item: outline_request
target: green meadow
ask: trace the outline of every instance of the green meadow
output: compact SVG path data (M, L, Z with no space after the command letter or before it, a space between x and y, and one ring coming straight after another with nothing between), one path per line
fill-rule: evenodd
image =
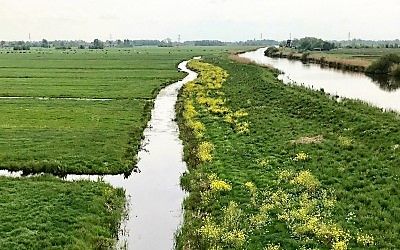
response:
M115 189L107 184L99 182L65 182L50 176L16 179L0 177L0 249L110 249L115 245L121 219L124 214L125 195L123 189Z
M189 165L189 172L182 180L182 184L190 193L185 203L185 222L178 239L178 249L265 249L269 250L288 249L399 249L400 245L398 234L400 229L400 198L399 190L400 142L399 115L395 113L384 113L379 109L357 101L345 100L339 102L323 93L296 86L285 85L278 80L273 70L250 64L241 64L224 57L207 56L202 63L192 63L191 67L200 73L200 78L183 89L178 107L181 134L185 147L185 157Z
M129 49L80 50L33 49L30 51L18 52L7 50L0 50L0 97L35 97L27 99L0 99L0 169L22 170L28 173L44 172L58 174L76 173L105 174L130 173L137 163L136 155L139 149L143 131L149 119L153 101L159 90L167 84L183 78L184 74L177 71L177 64L194 56L205 54L218 54L239 48L223 47L184 47L172 48L141 47ZM90 100L78 100L83 99L113 99L108 101ZM56 99L58 98L75 98L73 99Z
M144 128L149 120L154 98L162 87L184 77L183 73L177 71L177 64L181 61L203 54L220 54L232 49L227 47L193 48L169 48L142 47L133 49L75 50L33 49L27 52L16 52L9 50L0 50L0 169L30 173L47 173L63 176L67 174L112 174L131 173L135 166ZM75 182L66 182L54 177L45 175L40 177L0 178L0 249L113 249L117 240L119 226L125 215L126 198L123 190L114 188L100 181L94 182L83 181Z

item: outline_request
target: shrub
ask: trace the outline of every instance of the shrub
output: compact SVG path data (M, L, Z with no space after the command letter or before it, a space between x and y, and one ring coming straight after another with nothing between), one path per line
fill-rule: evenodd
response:
M390 74L391 75L397 78L400 78L400 64L396 64L398 65L394 65L391 67Z
M265 56L274 57L276 57L279 52L279 49L275 47L268 47L266 51L264 53Z
M304 52L306 53L303 53L301 57L301 61L306 62L308 58L308 56L311 54L308 52Z
M383 56L379 59L371 64L367 69L366 72L372 74L389 74L392 67L395 65L400 63L400 56L399 56L395 54L390 54Z

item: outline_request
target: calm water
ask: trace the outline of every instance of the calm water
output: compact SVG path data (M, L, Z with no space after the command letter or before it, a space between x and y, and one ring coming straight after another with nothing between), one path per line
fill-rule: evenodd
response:
M180 178L187 169L183 157L183 147L179 135L178 127L175 121L175 106L179 90L184 84L197 78L197 74L186 67L187 62L182 62L178 68L189 74L184 79L168 86L161 90L156 99L150 122L144 133L145 138L142 144L142 149L139 153L138 172L126 178L122 175L109 176L85 175L68 175L65 179L69 181L82 180L96 180L101 179L115 187L124 188L128 197L128 217L121 226L118 248L141 250L168 250L174 248L175 240L175 234L181 225L183 218L182 203L187 194L180 188ZM0 176L21 177L21 172L14 173L2 170Z
M240 56L251 60L259 64L270 65L284 72L284 74L278 77L286 83L304 84L302 85L310 87L318 90L323 88L325 92L343 97L357 99L364 101L381 108L388 110L394 110L400 113L400 82L389 78L373 79L362 73L346 72L340 70L328 68L315 64L305 64L299 61L284 59L286 58L272 58L264 56L265 47L258 50L241 54Z
M139 152L138 173L133 173L127 180L122 176L105 176L104 180L116 187L123 187L130 200L129 205L129 216L123 225L120 245L127 245L128 249L142 250L173 249L174 245L175 234L179 228L183 218L182 204L186 194L180 187L180 178L186 170L186 165L183 159L183 147L179 135L178 125L175 121L175 106L180 88L186 83L195 79L198 74L186 68L187 62L183 62L179 65L179 69L189 74L184 79L168 86L161 90L156 99L150 122L144 133L145 139L142 143L143 149ZM68 180L99 178L95 176L73 176L69 175Z

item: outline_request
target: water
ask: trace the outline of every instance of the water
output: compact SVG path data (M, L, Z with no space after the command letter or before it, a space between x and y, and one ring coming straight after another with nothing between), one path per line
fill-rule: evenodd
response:
M264 56L264 52L267 48L262 48L255 51L244 53L239 56L252 60L258 64L274 66L273 67L285 72L278 77L286 83L291 83L300 84L318 90L323 88L325 92L347 98L358 99L386 110L392 110L400 112L400 82L389 78L379 78L373 79L362 73L348 72L330 68L322 67L318 64L304 63L298 61L281 58L272 58Z
M104 176L90 175L68 175L65 179L69 181L82 180L96 180L101 179L115 187L124 188L129 201L128 206L128 217L122 224L119 237L118 248L141 250L174 249L175 234L179 228L183 218L182 204L186 194L180 186L180 178L187 169L183 157L183 147L179 135L178 126L175 121L175 106L179 90L184 84L197 78L197 74L186 67L187 61L180 63L178 68L189 74L184 79L168 86L161 90L156 99L150 122L144 132L145 138L142 144L142 149L139 153L138 171L127 178L122 175L108 175ZM16 177L22 176L22 172L16 172L0 171L1 176Z

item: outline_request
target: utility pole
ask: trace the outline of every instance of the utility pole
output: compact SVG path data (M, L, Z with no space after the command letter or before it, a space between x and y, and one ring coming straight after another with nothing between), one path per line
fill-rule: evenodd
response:
M263 40L263 33L261 33L260 38L260 40Z
M182 43L181 42L181 35L179 33L178 38L178 44Z
M348 41L352 40L351 39L351 33L349 31L348 36Z
M29 40L31 43L31 33L29 33Z

